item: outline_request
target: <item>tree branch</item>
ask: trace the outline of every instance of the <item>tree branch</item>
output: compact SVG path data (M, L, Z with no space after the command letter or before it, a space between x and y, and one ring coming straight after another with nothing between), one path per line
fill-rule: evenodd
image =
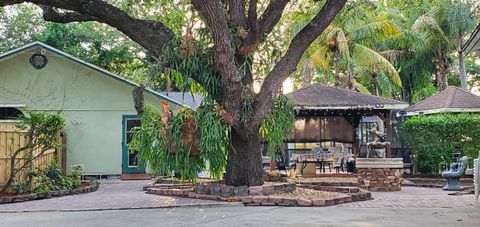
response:
M76 12L59 12L52 7L44 6L40 6L43 12L43 18L48 21L60 23L80 22L91 21L98 21L99 19L95 17L88 15L83 14Z
M287 4L288 4L289 0L271 0L264 12L261 16L259 20L256 24L251 25L250 31L240 47L240 53L245 56L253 51L260 42L261 38L269 34L273 29L280 19ZM251 20L250 15L252 12L252 17L257 17L256 12L256 0L251 0L249 8L249 21ZM253 11L250 7L255 7L255 14Z
M346 3L347 0L328 0L323 7L317 14L293 39L287 51L267 76L255 101L256 109L257 107L256 115L253 120L254 124L259 124L266 115L273 102L273 99L277 97L283 82L287 79L290 74L294 72L303 54L315 39L323 32Z
M250 0L249 5L248 12L248 16L247 21L249 25L249 28L250 30L255 29L257 21L258 16L257 13L257 0Z
M247 19L245 13L245 1L243 0L228 0L229 12L231 19L234 23L234 24L238 26L243 26L241 27L246 28L247 23Z
M239 105L241 105L242 89L242 76L238 68L235 63L234 51L231 45L232 40L231 39L230 30L228 26L227 21L220 6L219 0L211 0L207 1L199 0L192 0L192 3L195 9L202 15L212 34L214 42L214 48L215 68L222 77L222 86L224 90L224 100L229 100L223 103L226 110L231 114L234 119L234 122L240 122L241 117Z
M158 57L162 50L164 45L170 41L174 37L174 33L161 22L149 20L142 20L131 17L120 9L101 0L19 0L0 0L0 7L22 3L29 2L40 6L57 8L74 11L76 13L68 13L62 14L54 13L50 10L47 10L46 19L51 19L56 22L70 22L77 21L94 20L101 23L105 23L117 29L148 50Z

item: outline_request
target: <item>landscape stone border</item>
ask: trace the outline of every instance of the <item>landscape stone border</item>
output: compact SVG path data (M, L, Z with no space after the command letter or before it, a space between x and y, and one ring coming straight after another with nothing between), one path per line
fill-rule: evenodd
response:
M221 184L217 182L217 183L196 184L193 188L195 193L199 194L220 196L223 197L241 197L250 195L251 196L255 196L262 195L266 196L271 195L278 193L287 193L295 191L296 187L296 183L290 182L285 183L283 182L279 182L271 183L260 186L249 186L251 187L243 186L232 186Z
M312 200L299 198L286 198L278 196L252 196L242 197L241 201L244 205L251 206L296 206L309 207L313 206L317 207L337 205L339 204L367 200L371 199L371 192L362 192L353 193L342 196L332 198L320 199L316 199Z
M8 196L4 197L0 197L0 204L12 203L23 202L32 200L49 199L53 197L58 197L70 195L87 193L96 191L98 189L99 185L98 181L92 180L94 181L88 181L89 185L84 187L79 188L70 190L60 190L54 191L47 193L33 193L18 195Z
M180 185L176 186L172 184L160 185L155 185L151 187L146 186L146 193L167 196L173 196L194 198L199 199L223 201L232 202L241 202L245 205L250 206L314 206L318 207L335 205L343 203L362 201L371 199L371 193L364 191L356 187L331 186L315 185L298 185L298 187L325 191L345 193L345 195L333 198L311 200L299 198L287 198L275 195L275 193L286 193L294 191L297 186L293 183L278 184L248 187L244 186L236 187L219 184L202 184L189 187Z

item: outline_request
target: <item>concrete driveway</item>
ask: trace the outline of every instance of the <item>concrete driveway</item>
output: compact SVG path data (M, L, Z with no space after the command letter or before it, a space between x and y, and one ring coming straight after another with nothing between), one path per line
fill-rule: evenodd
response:
M210 207L206 208L170 208L139 210L121 210L74 212L57 212L41 213L37 212L0 214L0 226L25 226L40 227L47 226L52 227L59 226L210 226L228 227L233 226L299 226L303 227L314 226L349 226L353 227L378 226L405 226L412 227L417 226L421 227L438 226L480 226L480 209L450 208L379 208L309 207L305 208L295 207Z
M480 207L474 204L474 195L451 196L446 192L440 189L434 188L403 187L401 192L376 192L372 193L373 200L343 204L331 207L245 207L230 203L184 198L179 198L145 194L141 188L149 181L130 181L110 180L103 181L98 191L92 193L55 198L47 200L40 200L21 203L0 205L0 226L144 226L299 226L422 226L480 226Z

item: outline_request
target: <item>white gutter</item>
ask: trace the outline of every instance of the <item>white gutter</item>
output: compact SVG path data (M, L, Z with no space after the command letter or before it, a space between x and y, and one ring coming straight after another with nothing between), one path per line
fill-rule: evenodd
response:
M392 109L390 110L404 109L406 108L410 105L406 103L404 104L399 104L379 105L368 105L348 106L296 106L295 109L303 110L333 110L337 109L344 110L365 109Z
M0 104L0 108L24 108L28 105L24 104Z
M470 113L476 113L474 112L480 113L480 108L439 108L435 109L425 110L419 111L415 111L409 112L408 110L406 116L426 115L430 114L447 113L463 113L461 112Z

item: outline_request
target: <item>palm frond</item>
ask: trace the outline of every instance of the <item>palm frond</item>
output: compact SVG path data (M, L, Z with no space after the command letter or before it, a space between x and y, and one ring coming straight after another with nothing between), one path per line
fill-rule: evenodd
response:
M316 50L310 57L307 61L311 62L313 68L316 69L320 68L325 71L329 69L330 64L332 60L333 56L332 52L330 52L327 46L321 46L316 49Z
M356 82L355 85L357 90L361 93L371 95L371 93L363 84Z
M327 45L330 47L334 47L338 49L338 50L348 62L350 57L349 44L348 38L347 37L344 31L340 28L336 27L332 27L330 31L326 34Z
M354 59L357 63L366 67L371 71L378 72L386 72L391 78L393 82L397 85L401 87L402 86L402 82L400 78L399 74L393 65L385 58L381 55L375 51L367 47L360 44L354 44L352 51L353 55L352 55Z
M443 42L447 44L449 43L449 41L443 30L440 26L437 20L433 17L427 14L425 14L417 18L411 27L412 30L420 35L423 40L431 45L437 44L439 42Z
M390 38L401 35L402 33L401 28L399 27L393 22L389 20L385 20L381 21L375 21L364 25L359 27L350 34L349 35L350 39L354 42L364 44L368 42L373 40L377 41L381 41Z

